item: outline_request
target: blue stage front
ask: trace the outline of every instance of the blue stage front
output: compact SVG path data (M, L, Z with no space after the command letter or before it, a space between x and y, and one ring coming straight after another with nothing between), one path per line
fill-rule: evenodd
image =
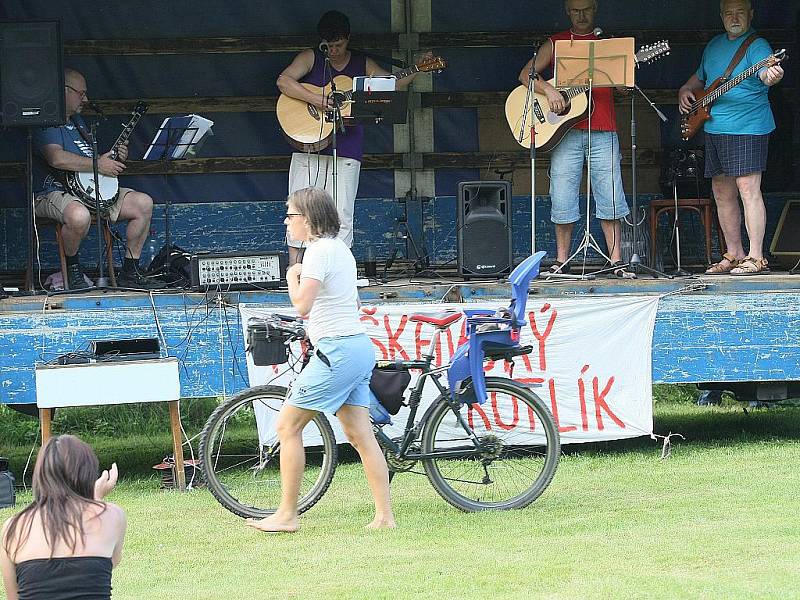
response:
M3 403L35 403L34 366L69 353L86 352L92 340L147 338L159 337L167 354L180 360L181 395L186 398L227 395L247 387L245 347L237 304L241 302L286 306L289 301L284 291L215 294L185 293L141 294L97 293L75 296L13 298L0 303L0 386ZM589 301L595 293L661 294L653 342L653 381L657 383L800 381L800 276L776 275L749 278L730 277L680 280L595 281L546 284L535 280L531 292L541 297L569 294L581 295ZM506 301L509 292L507 283L440 283L367 287L361 291L365 303L398 302L448 302Z

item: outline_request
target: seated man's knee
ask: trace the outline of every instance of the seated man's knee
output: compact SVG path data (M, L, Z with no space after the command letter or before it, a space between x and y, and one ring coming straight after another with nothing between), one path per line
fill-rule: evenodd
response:
M73 230L87 232L91 224L91 215L88 209L81 203L74 201L67 205L63 212L63 224Z
M139 216L148 217L152 215L153 203L152 197L145 193L141 192L130 192L129 194L130 198L126 198L126 202L130 201L130 205L134 216Z

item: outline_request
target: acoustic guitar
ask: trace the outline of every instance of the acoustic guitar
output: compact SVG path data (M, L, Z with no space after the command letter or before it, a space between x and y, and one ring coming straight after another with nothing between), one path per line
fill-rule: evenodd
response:
M695 93L696 100L692 104L691 111L681 116L681 135L684 140L688 140L695 136L699 130L703 128L705 122L711 119L710 109L713 103L720 97L763 68L776 65L786 58L786 49L781 49L750 67L734 77L726 80L721 77L717 78L704 91Z
M277 102L276 112L281 129L290 145L302 152L317 152L325 148L330 144L334 124L327 118L324 110L315 105L292 97L282 93ZM340 75L334 78L337 100L342 102L341 113L343 117L350 117L353 82L349 76ZM440 57L429 57L407 69L392 74L399 80L418 72L440 71L447 67L445 60ZM306 89L319 96L324 102L331 93L331 84L321 87L306 83L301 83Z
M525 112L525 102L528 90L527 86L520 85L511 92L506 101L505 112L508 124L518 143L526 148L530 148L531 119L535 119L536 149L545 152L552 150L561 140L568 130L579 122L585 119L594 107L589 105L589 86L573 87L559 90L566 103L566 108L560 113L555 113L549 109L549 103L545 94L535 93ZM635 55L636 65L652 62L662 56L669 54L670 48L668 41L664 40L641 48ZM555 86L555 79L550 79L549 83Z

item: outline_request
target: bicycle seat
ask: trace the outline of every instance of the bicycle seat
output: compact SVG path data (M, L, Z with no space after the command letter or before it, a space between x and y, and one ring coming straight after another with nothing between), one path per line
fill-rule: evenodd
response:
M415 314L410 317L410 321L429 324L442 329L446 328L451 324L460 319L463 313L447 311L445 312L430 314Z

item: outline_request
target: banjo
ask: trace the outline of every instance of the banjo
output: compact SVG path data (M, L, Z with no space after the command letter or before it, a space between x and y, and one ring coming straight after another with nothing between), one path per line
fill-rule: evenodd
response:
M95 195L96 190L99 197L99 209L101 213L108 213L118 198L119 187L118 178L98 173L99 182L95 183L93 171L65 171L65 183L69 191L73 195L83 204L93 212L97 210L97 201ZM129 121L125 124L121 133L111 148L111 158L116 160L118 155L118 147L127 142L134 128L143 114L148 110L148 104L139 100L133 110Z

